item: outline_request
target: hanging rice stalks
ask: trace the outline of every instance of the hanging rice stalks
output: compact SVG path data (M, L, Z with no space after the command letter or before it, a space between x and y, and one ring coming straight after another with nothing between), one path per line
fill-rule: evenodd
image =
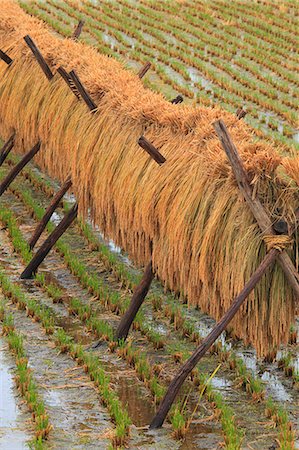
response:
M274 222L281 218L291 224L299 204L298 174L299 170L298 156L286 158L268 142L254 141L252 130L242 121L236 122L235 116L217 107L213 108L173 105L162 96L145 88L137 75L125 70L120 63L79 42L69 39L63 41L50 33L44 25L24 13L14 1L4 0L0 20L0 46L14 61L8 66L0 60L0 136L7 139L16 130L16 150L21 153L40 140L43 148L36 157L37 163L52 176L63 181L70 173L81 216L86 216L89 210L93 220L107 236L128 252L134 263L144 266L152 259L155 272L167 287L187 297L189 304L196 305L216 319L221 317L265 256L266 248L260 230L240 193L225 154L211 124L220 117L224 120L238 148L254 190ZM295 317L295 298L279 265L276 263L262 280L232 323L235 335L254 345L260 355L265 355L287 341L289 329ZM61 65L69 72L74 68L98 108L92 115L85 104L77 99L55 70ZM42 75L41 70L22 38L29 32L55 75L50 82ZM160 167L138 145L138 139L142 134L165 156L166 162ZM288 248L288 253L298 270L298 236Z

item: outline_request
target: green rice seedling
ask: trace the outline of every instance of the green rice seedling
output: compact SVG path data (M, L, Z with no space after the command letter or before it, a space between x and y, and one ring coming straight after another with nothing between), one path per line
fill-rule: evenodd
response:
M66 352L70 351L73 340L70 336L67 335L63 328L59 328L55 333L54 335L54 339L56 344L59 348L62 353L66 353Z
M24 358L25 356L23 345L23 337L20 335L13 332L9 332L7 336L7 339L10 350L15 354L17 358Z
M3 336L7 336L13 332L15 327L14 326L14 321L12 313L5 315L2 322L2 334Z
M176 405L171 415L171 422L174 432L174 437L177 439L183 439L186 433L186 421L182 412L182 410L179 405Z
M160 311L162 308L162 297L157 295L153 295L151 298L151 301L154 311Z
M63 291L53 283L48 283L44 282L43 287L50 297L53 299L53 303L62 303L63 301Z
M165 394L166 390L164 386L160 383L157 375L156 374L152 376L149 383L149 386L153 396L154 396L154 402L157 404L159 404L163 398Z

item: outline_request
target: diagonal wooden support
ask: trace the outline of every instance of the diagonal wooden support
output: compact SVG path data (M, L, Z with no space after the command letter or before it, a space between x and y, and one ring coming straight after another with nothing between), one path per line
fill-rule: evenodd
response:
M7 175L1 183L0 186L0 197L13 181L20 172L25 166L36 154L40 149L41 145L39 141L28 153L24 155L24 156L12 169Z
M22 273L20 278L25 279L32 278L35 273L36 273L39 266L43 261L57 241L76 218L78 213L78 204L76 203L69 211L64 217L54 230L48 237L41 246L35 255Z
M162 154L143 136L141 136L138 141L139 146L143 148L157 163L157 164L162 165L166 160Z
M132 297L131 302L127 310L121 319L115 335L117 340L123 339L126 340L131 326L149 290L152 281L154 277L154 274L152 268L152 262L151 260L145 269L144 274L140 283L136 288L134 292Z
M68 72L61 66L57 69L57 71L68 86L74 94L75 95L77 99L81 99L80 95L77 89L74 84L72 79Z
M241 107L237 109L236 112L236 116L238 120L240 120L246 116L247 112L248 111L246 111Z
M84 20L79 20L78 24L75 29L72 35L72 38L77 40L79 37L82 31L82 29L84 25Z
M273 228L271 219L259 199L253 196L253 192L244 167L237 150L233 142L223 121L218 119L213 125L216 132L226 153L232 167L233 172L237 180L238 186L254 216L261 230L265 234L277 234ZM299 274L286 251L284 250L278 255L278 261L295 294L295 299L299 302Z
M39 223L36 228L29 242L30 249L32 250L45 228L55 210L59 204L61 200L72 184L71 178L69 177L68 177L60 189L53 198L44 215Z
M78 76L74 70L72 70L69 74L76 88L80 94L82 98L92 113L97 109L97 106L93 101L83 85L80 80Z
M3 146L1 150L0 151L0 167L1 167L8 155L12 149L14 145L14 143L15 133L13 133Z
M54 76L50 68L46 62L40 51L33 41L29 35L25 35L24 39L26 43L32 52L41 68L48 80L51 80Z
M182 103L183 101L183 97L180 95L179 95L170 101L172 102L170 103L177 104Z
M158 428L162 426L172 404L185 380L203 356L225 329L238 311L243 303L261 279L264 274L272 265L279 254L279 250L272 248L266 256L238 296L234 300L232 304L226 313L191 356L184 364L171 382L165 395L160 405L157 413L150 425L150 429Z
M13 59L9 57L9 55L3 51L1 49L0 52L0 59L1 59L8 65L10 65L13 61Z
M143 78L150 68L151 67L151 63L149 62L147 62L140 70L138 73L138 77L141 79Z

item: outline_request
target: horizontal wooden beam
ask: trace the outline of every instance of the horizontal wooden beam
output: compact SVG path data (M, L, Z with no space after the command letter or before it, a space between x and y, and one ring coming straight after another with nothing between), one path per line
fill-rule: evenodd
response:
M0 58L8 65L10 65L13 61L13 60L8 54L1 50L0 51Z
M41 68L48 80L51 80L54 76L50 68L46 62L40 51L29 35L25 35L24 39L26 43L32 52Z
M139 146L143 148L159 165L162 165L166 160L162 154L143 136L141 136L138 141Z

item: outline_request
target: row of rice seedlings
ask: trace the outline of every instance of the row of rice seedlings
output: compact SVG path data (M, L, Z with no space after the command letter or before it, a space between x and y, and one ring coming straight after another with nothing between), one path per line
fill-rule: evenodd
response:
M222 72L219 74L213 70L207 67L206 62L209 62L209 58L202 51L200 57L192 59L198 63L194 66L206 75L210 79L224 90L234 93L258 105L276 112L283 117L284 117L292 123L296 123L295 112L289 111L288 106L293 106L293 102L291 101L291 97L281 98L281 102L273 101L269 98L269 86L266 86L262 93L258 93L261 89L260 83L254 83L251 79L247 78L235 71L228 65L229 70L226 70L226 66L223 63L223 55L219 58L213 58L213 65ZM165 47L168 43L164 37L164 45L158 46L153 42L150 44L160 50L157 58L161 60L164 56L170 67L174 66L174 70L179 71L175 69L175 63L168 57L164 53ZM122 9L118 10L118 14L122 16L122 20L116 22L115 26L127 33L130 21L127 22L123 17ZM110 8L106 8L102 5L101 9L102 13L114 19L114 15ZM161 37L152 31L152 27L148 27L145 32L152 34L155 40L161 40ZM169 49L169 51L174 57L181 58L181 50ZM187 77L187 81L191 80L184 67L179 73ZM144 46L148 46L148 40L137 37L138 41L142 40ZM237 79L240 85L238 89L231 81ZM139 15L136 27L138 28L143 20ZM283 104L284 100L286 103L285 107ZM136 35L135 31L131 32ZM196 86L201 88L201 85ZM232 72L234 76L232 79Z
M211 14L204 13L199 17L197 17L199 10L193 7L188 14L186 11L185 14L180 16L180 20L177 18L175 26L181 26L183 31L187 29L189 33L196 38L198 30L204 30L213 39L217 40L220 46L227 46L231 44L237 45L240 49L244 50L250 59L253 58L256 62L261 64L270 69L274 69L277 74L282 76L291 81L289 72L288 60L282 61L280 56L276 54L276 48L273 48L268 51L261 49L258 40L256 41L254 37L248 34L243 36L243 42L236 34L234 26L227 26L223 29L219 28L217 19L215 20ZM160 14L153 14L154 10L165 13L167 14L174 6L170 3L165 3L151 4L149 9L148 6L147 0L141 0L141 2L146 8L149 14L154 17L159 21L162 22ZM266 55L268 57L266 62L265 59Z
M16 372L15 381L18 390L26 402L29 410L32 414L32 418L35 426L35 437L32 446L37 450L45 448L43 442L47 439L49 434L53 427L50 422L48 414L46 411L45 404L38 393L38 389L32 373L32 369L29 367L28 360L24 349L23 336L15 330L13 315L5 313L5 303L3 300L0 304L0 321L2 324L2 336L5 336L10 350L15 357L16 363ZM2 272L0 272L0 283L4 282L5 279Z
M61 351L69 353L77 361L79 365L84 365L85 370L98 388L103 403L107 408L111 417L115 423L116 427L115 433L112 438L112 443L115 448L125 444L129 436L131 422L127 411L122 405L117 395L111 388L109 378L105 373L104 369L101 367L99 359L95 356L83 350L82 346L74 343L72 337L67 334L64 329L60 328L54 332L55 318L55 314L50 308L40 304L35 300L28 297L19 286L11 282L4 272L0 270L0 284L5 295L14 303L18 306L22 304L22 310L26 309L27 316L40 323L50 337ZM46 326L50 319L52 327Z
M192 98L194 97L194 93L184 86L180 86L173 80L171 80L167 74L164 74L162 69L159 65L159 67L153 67L165 84L171 84L175 91L179 91L187 97ZM278 143L282 143L287 146L292 145L293 141L286 138L279 133L274 136L274 141ZM202 104L211 105L211 100L205 94L201 93L200 99L199 99ZM225 95L225 90L223 90L219 98L222 104L227 108L226 103L222 102ZM109 50L109 48L100 48L105 53L113 53L114 56L117 57L116 53ZM160 90L160 87L156 86L151 83L147 82L146 84L150 84L153 89ZM258 118L258 112L253 110L249 112L252 116L252 114ZM264 136L264 131L257 130L257 135ZM290 134L287 129L283 132L288 134L286 135L291 137L292 133ZM232 101L231 95L227 95L227 101ZM239 100L235 104L235 108L240 104ZM126 50L119 52L122 53L127 54ZM288 84L284 90L288 91ZM139 58L135 56L136 61L141 59ZM256 71L257 74L261 75L261 72ZM257 126L253 124L254 128ZM134 52L135 55L138 52ZM201 87L202 86L196 86Z
M162 67L155 64L152 68L154 69L161 79L165 84L170 84L174 90L179 91L186 97L190 98L194 98L194 91L190 90L185 86L180 85L173 80L168 75L164 73ZM197 85L197 88L201 89L202 91L199 99L202 104L211 105L211 100L205 93L201 85ZM222 104L227 108L226 103L222 101L227 97L227 101L231 103L232 99L228 92L226 96L226 92L226 91L222 89L222 92L219 98ZM277 133L277 136L275 136L275 140L279 143L282 142L286 145L292 145L292 141L289 142L288 139L283 139L281 133ZM134 60L140 61L141 58L136 57L137 52L134 50ZM111 53L109 49L105 48L106 49L100 49L105 53ZM240 99L235 102L235 107L239 106L241 100ZM120 54L127 54L127 50L120 50ZM151 83L151 87L159 91L159 88ZM255 115L258 119L258 113L253 110L251 114ZM43 3L40 8L47 8ZM264 133L260 131L260 133L263 138ZM162 59L163 54L161 54L160 59ZM220 63L219 67L221 68L222 64ZM151 57L152 55L148 55Z
M277 8L273 9L269 7L271 5L261 5L257 3L253 3L250 10L244 6L242 2L236 1L232 5L233 9L232 10L235 16L243 15L245 13L246 17L252 23L256 24L260 27L266 30L264 31L269 31L263 21L261 13L267 13L267 22L271 24L271 34L277 35L278 37L282 35L282 31L284 33L283 35L289 42L296 43L296 38L297 34L292 33L296 31L295 27L290 27L290 23L296 24L292 21L292 17L287 15L284 4L280 9L281 15L277 15ZM218 1L218 5L224 6L223 3Z
M233 69L230 64L223 64L225 60L231 60L231 52L220 50L218 45L213 46L209 41L209 56L213 55L213 65L227 73L242 84L253 89L258 92L259 91L267 97L276 98L276 91L271 90L268 83L264 84L246 76L238 71ZM131 8L124 8L123 5L114 5L114 9L106 11L104 6L101 6L101 11L103 11L111 17L114 18L114 12L118 7L117 11L121 14L124 9L131 19L136 20L136 27L139 29L145 29L148 34L152 35L155 40L157 39L166 45L169 45L169 41L166 36L159 34L155 28L155 20L148 27L145 20L145 24L142 15L139 11L138 17L132 15L132 11L135 11L130 4ZM283 93L280 97L280 101L291 107L296 108L296 104L292 102L292 98L289 96L284 96ZM171 53L176 52L176 58L180 59L182 51L181 42L175 49L175 45L170 49ZM197 41L194 50L194 57L200 47L204 51L205 44ZM193 45L194 47L194 41L187 37L184 42L188 48ZM210 60L206 54L203 54L203 58L207 63ZM238 66L238 61L237 59L233 62ZM160 52L163 53L163 48L159 47ZM124 19L121 20L127 29ZM163 32L166 26L163 22ZM171 27L169 31L173 32L173 27ZM169 65L172 61L168 59Z
M231 38L228 43L224 38L220 40L215 38L201 28L195 27L197 28L192 27L188 27L188 34L193 37L188 44L192 51L200 48L204 51L205 45L208 45L210 54L221 57L228 61L231 59L232 55L236 55L240 48L240 39L234 42ZM150 23L151 26L159 27L159 29L167 31L167 33L174 36L179 42L183 42L182 39L187 43L185 34L186 26L180 26L181 21L174 23L171 20L171 26L167 24L165 20L159 20L155 17L153 22ZM251 72L252 66L254 65L256 69L252 74L258 78L262 77L260 66L261 61L257 64L253 62L252 58L249 60L244 58L240 59L234 59L234 64L238 65L246 63L246 67L242 66L248 71ZM281 90L284 92L289 92L289 84L279 79L270 78L269 82L279 89L280 83L285 83ZM151 21L151 16L148 9L143 9L142 14L148 14L147 16ZM246 48L246 55L250 53L250 48ZM135 7L133 11L137 11ZM197 40L193 40L195 36ZM138 9L138 15L140 14Z
M291 36L287 31L289 31L281 27L277 28L275 24L272 23L269 29L269 24L257 15L254 19L245 12L244 8L240 8L240 6L233 3L229 9L228 9L224 3L217 1L215 6L215 10L220 12L222 17L236 19L240 17L240 12L242 15L242 28L252 36L262 39L272 46L274 44L280 47L275 51L285 57L286 52L291 52L296 46L297 42L296 38Z

